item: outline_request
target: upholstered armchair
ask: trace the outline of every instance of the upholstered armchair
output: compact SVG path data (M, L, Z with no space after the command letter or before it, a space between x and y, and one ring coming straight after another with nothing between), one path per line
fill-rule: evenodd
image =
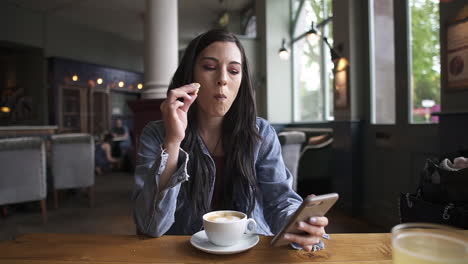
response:
M0 205L4 205L2 209L3 214L7 214L6 205L31 201L40 201L40 205L42 214L43 222L47 223L46 197L47 195L46 172L46 154L44 140L38 137L23 137L17 138L0 139Z
M278 134L279 141L282 146L282 155L286 166L289 170L293 176L293 189L297 191L297 171L301 150L302 145L305 141L306 137L304 132L296 131L283 131Z
M88 134L60 134L51 136L51 170L54 192L54 202L55 208L58 208L58 190L77 188L87 188L89 201L89 206L92 207L94 202L94 187L95 177L94 170L95 166L94 151L94 138Z
M308 143L303 149L300 156L298 171L299 185L298 192L303 196L310 194L321 194L330 192L332 188L331 183L331 171L333 159L333 136L329 134L322 135L309 138Z

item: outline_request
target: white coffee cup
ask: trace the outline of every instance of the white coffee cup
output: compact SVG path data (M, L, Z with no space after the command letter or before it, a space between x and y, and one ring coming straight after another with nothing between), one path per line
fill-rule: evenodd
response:
M215 211L207 213L203 216L203 223L206 235L211 243L220 246L230 246L236 244L242 238L244 234L251 234L255 232L257 225L254 219L248 218L246 214L236 211L230 211L227 210L223 211Z

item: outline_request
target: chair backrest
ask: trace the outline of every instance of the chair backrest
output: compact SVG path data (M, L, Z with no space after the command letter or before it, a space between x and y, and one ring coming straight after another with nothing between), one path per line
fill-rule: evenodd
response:
M332 148L333 138L329 137L323 141L316 144L310 144L304 147L300 155L299 165L298 172L298 177L305 180L318 179L324 179L329 178L330 174L329 175L332 158Z
M51 168L53 180L53 185L55 189L77 188L88 187L94 185L94 163L95 165L94 150L95 146L93 136L86 134L80 134L65 134L55 135L51 137L51 146L52 150L51 161Z
M300 154L302 145L305 141L305 133L298 131L283 131L278 134L279 141L282 146L282 153L283 159L287 168L288 168L291 173L293 177L293 189L296 190L297 188L297 171Z
M47 194L46 177L46 157L45 144L42 138L38 137L20 137L16 138L0 139L0 205L31 201L44 200Z

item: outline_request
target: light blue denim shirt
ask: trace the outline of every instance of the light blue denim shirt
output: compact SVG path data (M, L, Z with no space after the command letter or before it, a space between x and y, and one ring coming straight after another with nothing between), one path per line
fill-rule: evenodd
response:
M135 174L135 187L133 195L134 207L134 219L139 232L154 237L159 237L165 234L180 235L191 235L202 229L202 219L190 219L189 215L196 215L190 201L190 197L183 197L185 192L180 191L182 184L190 179L187 170L189 155L182 148L180 151L177 169L170 179L165 189L159 190L159 177L164 170L168 155L162 147L165 131L163 121L154 121L147 124L141 135ZM257 223L257 234L272 235L278 233L289 217L300 205L302 198L292 190L292 176L283 161L281 153L281 146L274 128L265 120L257 117L256 123L261 138L255 149L254 161L259 195L258 193L254 209L249 217L254 218ZM215 182L215 175L213 174L210 181L210 193L213 193ZM198 139L205 155L210 155L200 137ZM237 201L242 209L246 201ZM213 159L209 166L215 166Z

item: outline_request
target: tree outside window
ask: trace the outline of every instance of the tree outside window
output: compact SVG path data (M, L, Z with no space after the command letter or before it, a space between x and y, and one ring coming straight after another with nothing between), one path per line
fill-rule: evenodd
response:
M440 45L439 32L440 28L439 11L439 0L410 0L408 2L411 14L411 44L412 62L411 97L412 98L411 105L411 123L418 123L438 122L437 117L431 117L430 113L440 111Z

